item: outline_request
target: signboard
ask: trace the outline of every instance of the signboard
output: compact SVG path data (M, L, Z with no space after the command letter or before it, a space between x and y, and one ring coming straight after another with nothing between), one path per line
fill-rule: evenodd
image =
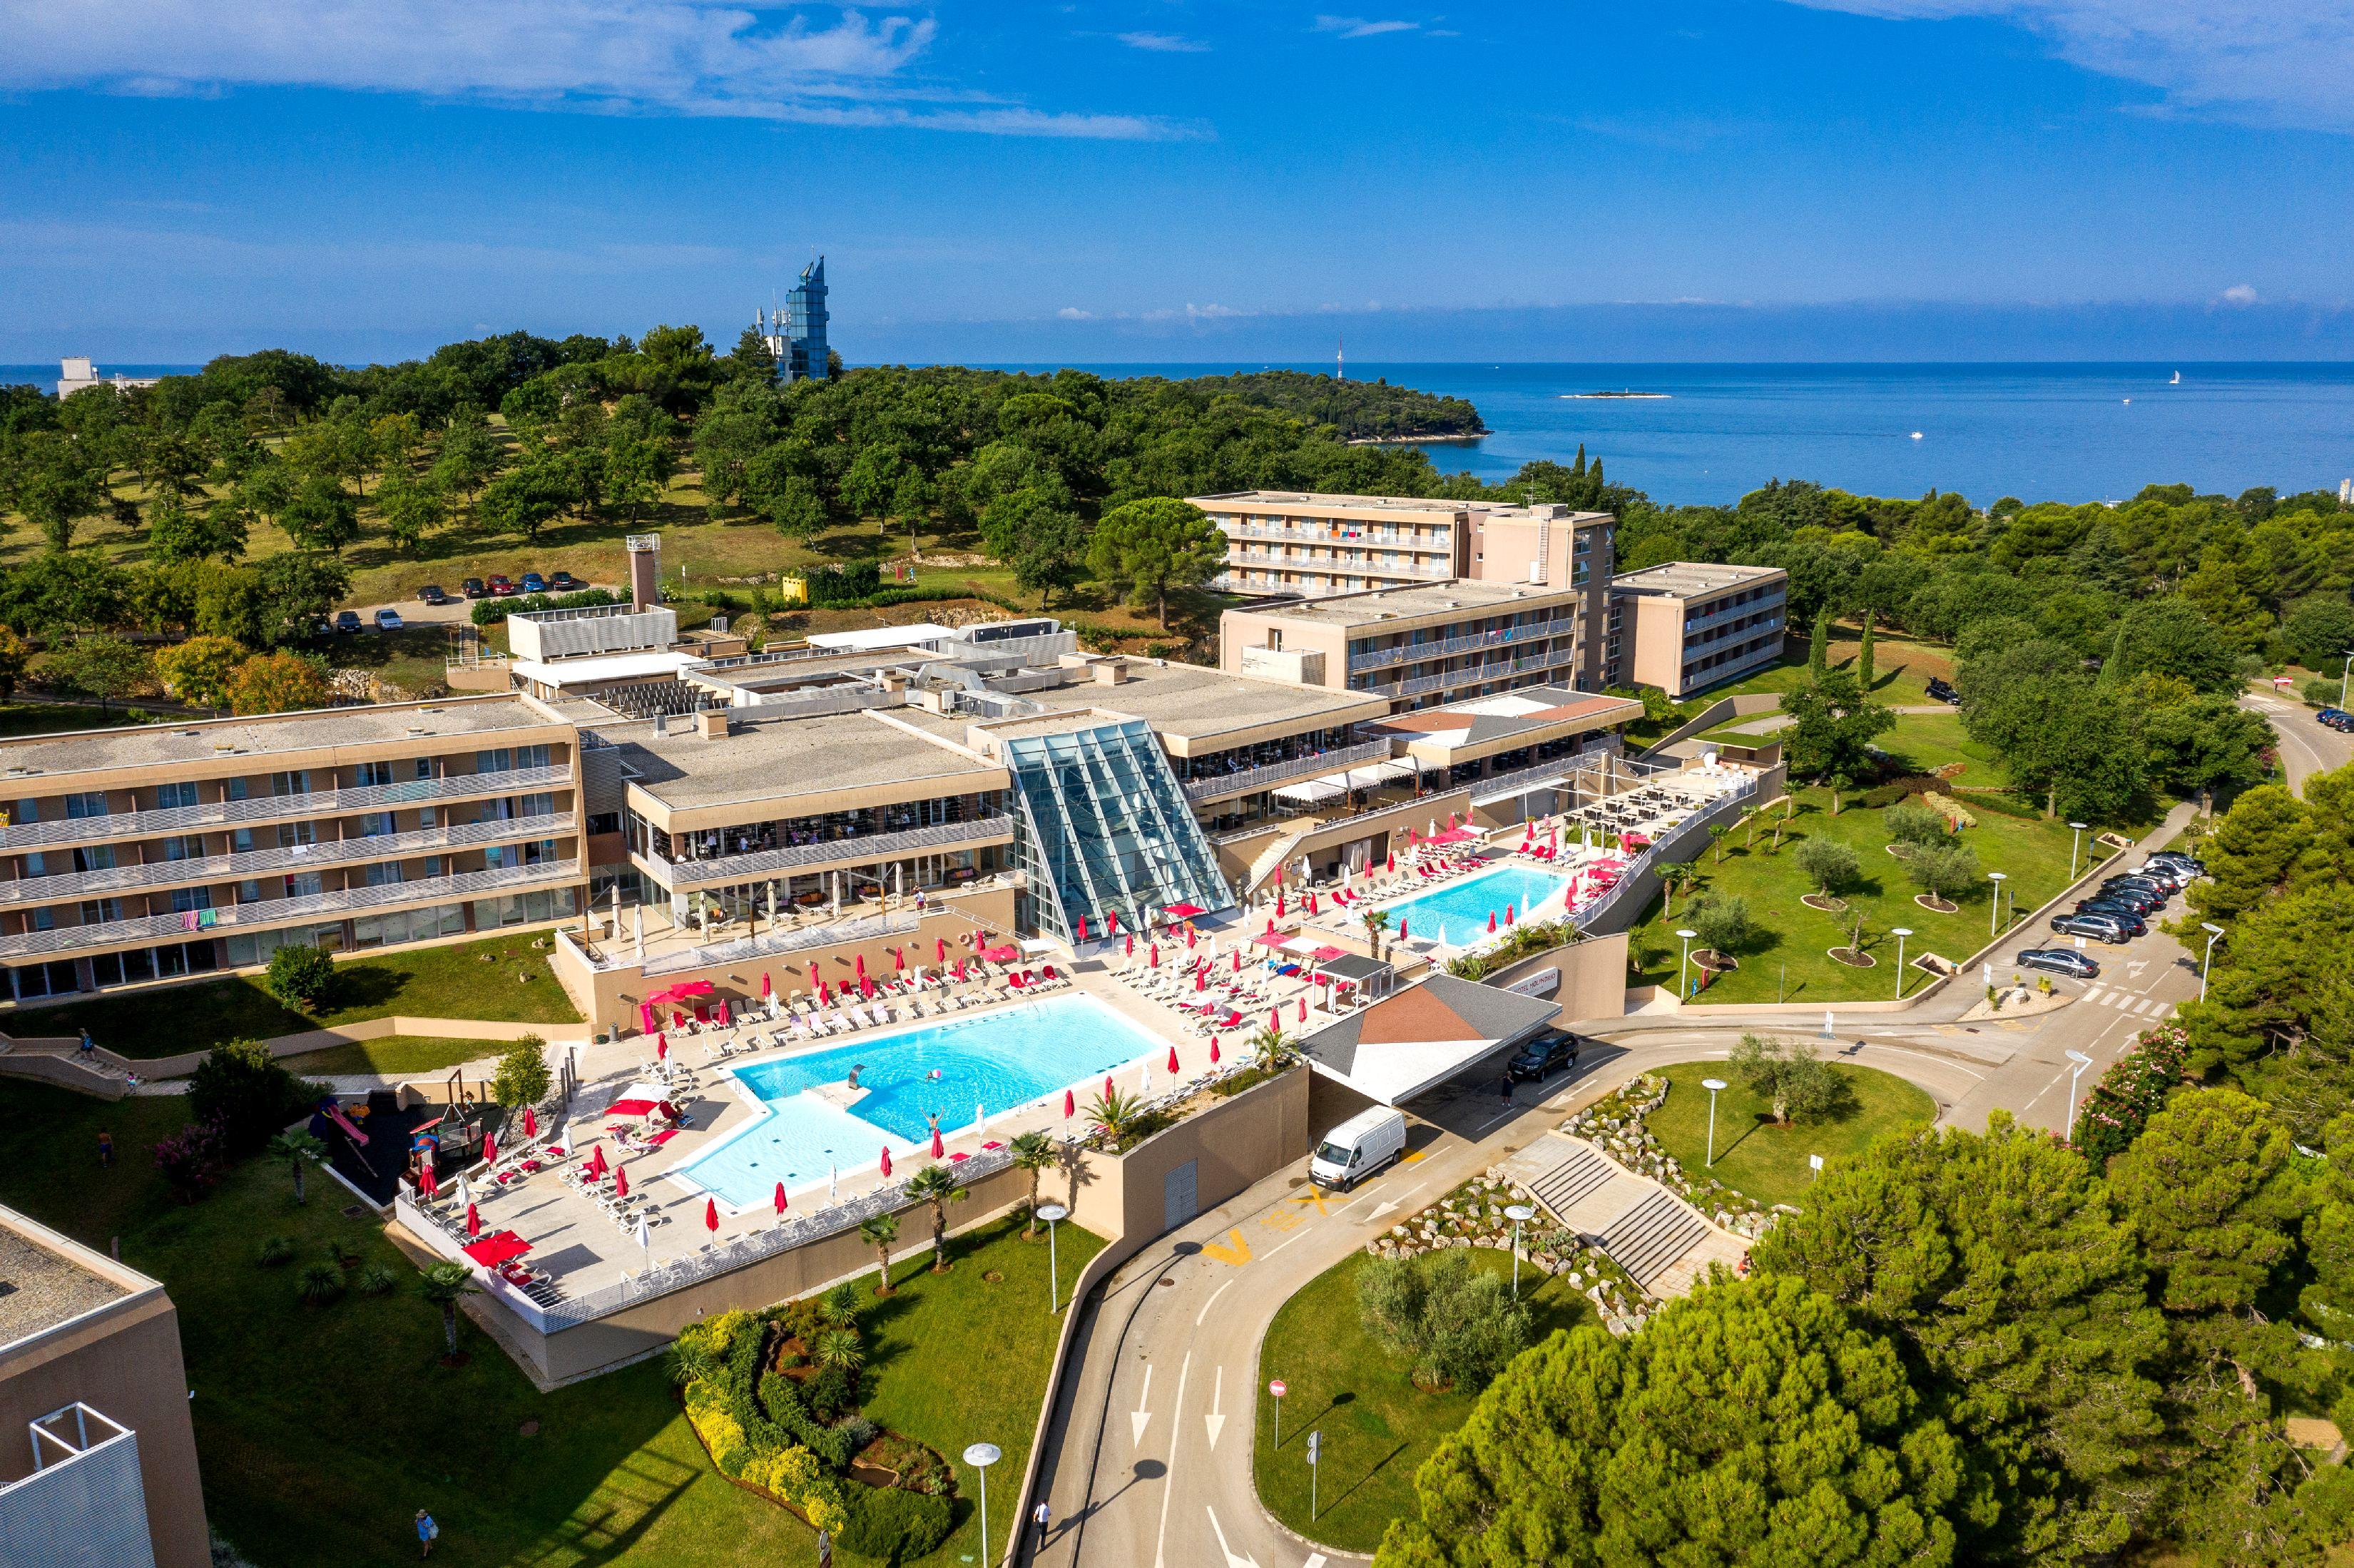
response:
M1550 997L1557 993L1560 988L1561 975L1558 968L1547 968L1503 988L1510 992L1537 998Z

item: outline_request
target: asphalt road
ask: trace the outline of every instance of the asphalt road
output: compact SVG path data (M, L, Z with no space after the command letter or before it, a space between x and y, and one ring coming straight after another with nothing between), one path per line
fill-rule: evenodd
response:
M2240 705L2267 719L2279 739L2279 752L2292 791L2302 793L2305 779L2315 772L2332 770L2354 761L2354 736L2320 725L2310 709L2298 701L2263 693L2243 694Z

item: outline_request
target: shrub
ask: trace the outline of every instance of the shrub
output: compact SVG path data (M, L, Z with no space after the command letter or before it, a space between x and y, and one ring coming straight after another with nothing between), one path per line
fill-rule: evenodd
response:
M844 1552L896 1564L930 1552L946 1539L953 1524L953 1509L949 1498L900 1489L877 1489L854 1486L843 1492L848 1516L839 1537Z
M159 1140L154 1147L155 1163L176 1195L183 1202L195 1202L217 1181L225 1160L224 1141L219 1127L209 1120L198 1119L192 1122L178 1133Z
M1990 810L1998 814L2022 820L2039 820L2043 814L2039 807L2009 794L1989 791L1956 791L1955 797L1956 800L1976 810Z
M1947 795L1935 791L1928 791L1923 796L1926 803L1944 816L1956 831L1977 825L1975 820L1960 802Z
M1977 856L1972 848L1958 843L1918 848L1907 862L1906 871L1913 881L1933 897L1950 900L1955 894L1975 887L1983 877Z
M1943 780L1934 776L1909 774L1876 785L1862 793L1860 799L1861 805L1873 809L1892 807L1910 797L1936 788Z
M821 1368L804 1385L801 1393L816 1420L831 1422L856 1399L856 1372L838 1364Z
M398 1278L393 1269L382 1264L373 1264L361 1268L354 1277L353 1283L362 1293L372 1296L383 1296L390 1294L397 1287Z
M595 588L560 595L535 594L507 599L486 599L475 601L469 613L472 624L482 628L502 623L509 615L521 611L536 611L599 606L627 602L627 596L611 590Z
M1893 842L1916 847L1928 847L1941 842L1950 835L1946 819L1939 812L1921 805L1900 803L1890 807L1884 813L1883 821Z
M722 1474L740 1479L748 1462L755 1457L741 1425L726 1407L725 1396L709 1383L698 1383L690 1388L687 1399L688 1417Z
M1851 846L1832 839L1808 837L1797 846L1794 855L1801 871L1814 883L1818 891L1827 896L1835 895L1839 888L1851 885L1861 874L1860 857Z
M217 1130L222 1154L238 1158L259 1150L271 1136L302 1115L315 1097L315 1087L297 1079L260 1042L240 1039L209 1051L190 1077L190 1108L193 1121L209 1124Z
M257 1260L265 1266L275 1266L292 1259L296 1250L292 1239L280 1235L272 1235L263 1239L257 1249Z
M313 1306L322 1306L333 1302L343 1295L345 1288L342 1270L334 1264L321 1261L304 1266L297 1277L297 1293L303 1301Z
M336 976L333 959L325 953L308 944L294 944L278 948L270 957L263 984L270 995L289 1008L300 1012L312 1012L334 988Z
M1358 1281L1359 1313L1369 1334L1394 1352L1412 1359L1414 1381L1426 1388L1451 1384L1465 1392L1478 1392L1527 1344L1532 1319L1528 1308L1511 1299L1504 1280L1492 1274L1474 1271L1468 1251L1449 1249L1398 1259L1375 1259L1366 1266Z
M493 1080L493 1097L498 1104L512 1109L536 1104L549 1094L552 1079L545 1057L545 1040L534 1033L516 1039L502 1054Z
M2190 1080L2188 1034L2181 1027L2171 1023L2142 1032L2134 1049L2120 1057L2094 1086L2077 1112L2075 1145L2098 1169L2131 1145L2153 1116L2162 1109L2172 1090Z
M1731 1056L1729 1065L1751 1092L1770 1102L1776 1120L1786 1126L1837 1119L1854 1109L1854 1091L1847 1079L1818 1057L1811 1044L1744 1033Z

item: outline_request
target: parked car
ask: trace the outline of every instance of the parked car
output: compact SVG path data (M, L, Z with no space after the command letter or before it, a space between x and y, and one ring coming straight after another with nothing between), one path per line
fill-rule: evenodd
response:
M2174 863L2152 859L2137 868L2130 875L2154 880L2171 892L2179 892L2195 879L2195 874L2189 869Z
M2129 936L2137 938L2147 933L2147 926L2141 914L2128 906L2110 899L2095 897L2079 902L2075 907L2075 913L2099 915L2114 919L2126 927Z
M2101 971L2099 963L2088 956L2070 948L2036 948L2020 951L2016 960L2021 968L2040 969L2083 980L2096 979Z
M2147 899L2155 906L2162 906L2172 895L2175 890L2171 885L2154 877L2137 876L2110 878L2102 885L2102 893Z
M2053 916L2049 922L2051 929L2063 935L2077 936L2115 945L2122 945L2131 939L2126 928L2114 917L2094 914L2072 914Z
M461 582L461 591L467 599L475 599L487 597L489 590L483 580L479 577L469 577Z
M334 618L334 629L336 632L356 634L363 630L361 619L355 610L347 609L337 612Z
M374 619L376 629L381 631L396 631L403 630L405 624L398 610L387 606L376 610Z
M548 577L548 589L557 592L571 592L585 588L588 585L566 570L558 570Z
M2192 879L2206 874L2203 863L2184 852L2160 851L2149 857L2151 862L2179 868Z
M519 591L515 584L504 575L493 575L488 581L489 591L494 597L512 597L516 595Z
M537 571L525 571L520 581L521 591L527 594L543 594L549 590L546 579Z
M1508 1075L1516 1081L1542 1081L1556 1073L1575 1066L1577 1060L1577 1045L1575 1036L1564 1033L1546 1034L1526 1044L1510 1058L1507 1066Z
M423 603L438 606L450 602L450 598L439 584L429 584L419 587L415 597Z
M1347 1120L1330 1130L1312 1155L1309 1173L1311 1182L1320 1187L1349 1188L1403 1156L1406 1146L1406 1125L1402 1112L1378 1106Z
M1925 683L1925 693L1933 700L1953 705L1958 705L1961 700L1957 690L1943 679L1933 677Z

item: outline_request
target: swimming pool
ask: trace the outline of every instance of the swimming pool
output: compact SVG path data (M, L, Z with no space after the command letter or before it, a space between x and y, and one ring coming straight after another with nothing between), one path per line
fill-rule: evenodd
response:
M1423 940L1437 938L1455 947L1486 935L1488 916L1494 912L1500 930L1506 906L1513 906L1519 918L1527 919L1532 910L1556 896L1570 879L1559 874L1517 865L1505 865L1385 906L1392 917L1394 932L1402 918L1409 939Z
M928 1148L930 1112L949 1134L972 1125L978 1106L993 1117L1167 1048L1162 1043L1093 997L1068 993L962 1020L858 1037L777 1060L727 1070L765 1112L739 1132L673 1171L739 1210L768 1202L779 1180L792 1190L827 1178L830 1164L854 1171L871 1168L886 1142L897 1156ZM843 1086L853 1066L859 1067L860 1096L846 1108L807 1090Z

